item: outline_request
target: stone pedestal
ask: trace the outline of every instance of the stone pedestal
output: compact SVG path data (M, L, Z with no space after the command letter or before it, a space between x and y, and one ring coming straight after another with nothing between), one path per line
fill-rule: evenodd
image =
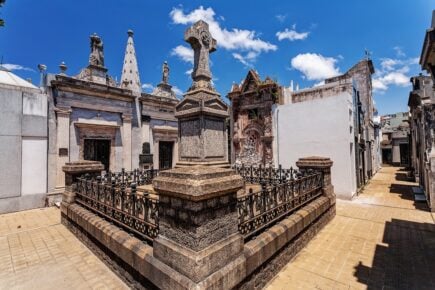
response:
M330 197L335 197L334 189L331 180L331 168L334 162L330 158L315 156L307 157L301 158L295 163L301 171L310 169L322 172L323 176L323 185L322 189L325 196Z
M225 283L218 288L234 287L238 282L230 278L238 273L242 275L244 270L243 239L238 230L237 193L243 186L243 179L232 170L220 168L194 166L196 167L179 168L161 172L153 181L153 186L159 197L159 236L154 240L153 249L154 257L190 279L195 283L210 286L216 283Z
M82 161L66 163L62 168L62 169L65 174L65 190L62 196L62 202L73 203L75 196L74 189L72 188L78 177L82 176L84 174L90 174L91 176L95 176L100 175L103 170L104 170L104 166L101 162L97 161L92 161L84 160Z

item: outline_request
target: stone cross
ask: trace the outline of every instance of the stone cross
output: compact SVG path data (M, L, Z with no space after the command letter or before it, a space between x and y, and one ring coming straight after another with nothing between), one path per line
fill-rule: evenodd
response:
M209 53L216 51L216 40L212 38L211 34L209 31L209 27L207 23L201 20L200 20L187 29L185 33L185 41L189 43L194 51L194 66L192 74L192 79L195 81L203 80L210 81L211 79L211 74L209 66Z

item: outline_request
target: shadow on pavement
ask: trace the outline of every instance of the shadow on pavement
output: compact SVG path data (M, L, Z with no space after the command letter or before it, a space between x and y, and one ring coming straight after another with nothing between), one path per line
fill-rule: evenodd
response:
M403 172L398 171L395 175L395 179L399 181L412 182L412 179L408 177L408 173L407 171L403 171Z
M388 245L377 245L373 260L372 267L364 265L360 262L355 267L354 275L360 283L367 285L368 289L435 289L435 225L427 223L419 223L396 219L392 219L392 221L386 223L382 242Z

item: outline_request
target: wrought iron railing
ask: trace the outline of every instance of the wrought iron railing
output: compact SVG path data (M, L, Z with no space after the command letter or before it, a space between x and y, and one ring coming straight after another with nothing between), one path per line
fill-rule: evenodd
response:
M322 194L323 177L321 172L309 170L303 172L292 169L251 167L238 167L237 171L247 182L261 184L260 190L255 192L250 187L247 194L238 197L237 205L239 220L239 232L248 240ZM76 202L129 232L149 242L158 236L159 228L158 208L159 202L157 197L153 197L146 191L138 194L137 186L151 183L153 178L158 174L157 170L151 170L142 171L136 170L129 172L123 170L118 173L108 173L94 178L87 174L77 179Z
M111 182L114 180L116 184L123 184L121 183L129 184L134 183L139 186L144 185L151 184L153 179L159 174L159 170L155 169L142 170L136 169L132 171L126 171L122 168L121 172L107 172L101 176L101 180L106 183Z
M290 169L284 169L280 164L278 168L270 167L258 166L251 166L237 165L232 168L243 177L246 182L256 184L264 184L273 185L285 183L296 179L302 175L300 171L295 170L291 167Z
M103 176L92 178L88 175L78 178L76 196L76 202L129 232L144 240L151 242L157 236L159 231L158 208L158 199L151 197L149 192L137 193L137 184L147 184L155 172L148 172L148 173L133 171L132 173L128 173L123 170L121 173L109 173Z
M323 177L321 172L307 171L303 172L298 172L296 176L286 182L284 182L270 186L263 184L260 191L256 192L251 188L247 194L238 198L239 232L247 239L251 238L301 207L311 201L318 197L322 194L322 190Z

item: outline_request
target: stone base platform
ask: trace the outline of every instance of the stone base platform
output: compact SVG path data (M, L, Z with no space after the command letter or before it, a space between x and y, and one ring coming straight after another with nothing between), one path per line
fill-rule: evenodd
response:
M335 198L322 196L263 232L253 239L245 243L243 247L243 255L237 260L210 275L199 283L195 282L158 260L154 255L152 246L130 235L126 232L79 205L62 203L62 223L65 225L81 239L133 288L143 287L147 289L229 289L233 288L248 289L259 289L264 285L299 251L305 246L326 223L335 216Z
M221 168L229 168L232 166L226 161L219 161L199 162L194 162L184 161L180 161L176 163L175 168L181 168L195 166L207 166Z

